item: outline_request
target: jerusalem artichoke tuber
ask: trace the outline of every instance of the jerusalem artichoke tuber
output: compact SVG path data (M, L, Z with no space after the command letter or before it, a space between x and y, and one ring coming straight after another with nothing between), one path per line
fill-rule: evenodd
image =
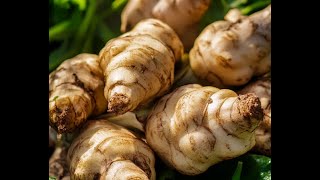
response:
M191 67L194 72L199 78L204 79L212 83L213 86L222 88L232 86L238 86L246 84L254 76L258 76L270 71L271 61L271 4L268 7L247 17L242 15L238 9L231 9L225 17L225 21L218 21L209 25L204 29L196 40L194 46L190 52L190 61Z
M258 96L261 102L261 107L263 108L264 112L263 120L258 127L255 132L256 138L256 144L253 148L253 151L260 153L264 155L271 156L271 78L270 74L266 74L265 76L261 77L255 81L251 82L238 92L239 94L254 93Z
M143 19L150 18L155 18L160 20L164 22L170 26L179 36L184 45L185 49L189 50L192 46L194 41L199 33L198 24L201 18L209 7L211 0L178 0L174 1L170 0L130 0L124 9L121 15L121 31L125 32L129 30L136 24Z
M73 131L84 123L88 117L101 114L106 110L107 102L103 94L104 83L103 80L103 74L99 66L98 60L98 56L93 54L84 54L80 54L70 59L64 61L56 70L49 74L49 122L52 127L57 130L58 133L65 133Z
M170 27L158 20L153 19L149 19L140 23L131 31L109 41L107 43L104 48L100 51L99 56L100 66L103 71L105 78L105 84L104 95L108 102L108 112L112 112L118 114L118 115L135 109L140 105L148 103L156 97L163 95L169 88L173 82L174 78L174 70L175 56L182 52L179 38ZM178 47L171 47L176 45Z
M258 125L263 115L259 98L253 94L247 94L239 96L233 91L226 89L220 89L208 86L206 88L196 84L189 84L178 88L171 93L161 98L149 115L146 126L146 138L148 143L151 147L161 158L165 162L170 166L178 170L180 173L188 175L196 175L205 171L211 166L221 161L237 157L249 151L255 145L255 137L253 132Z
M67 159L70 165L70 173L71 179L85 180L98 179L112 179L116 180L125 179L148 179L155 180L155 171L154 167L155 163L155 158L153 153L149 146L140 138L124 128L102 119L90 120L83 126L83 130L79 136L74 141L69 148Z

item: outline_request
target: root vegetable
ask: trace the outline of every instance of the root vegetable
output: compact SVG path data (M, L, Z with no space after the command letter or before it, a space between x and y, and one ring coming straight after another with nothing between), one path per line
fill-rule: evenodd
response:
M54 152L49 161L49 176L54 177L58 180L70 180L69 171L66 158L68 149L64 146L57 146Z
M122 127L114 124L103 119L99 119L97 120L90 120L83 126L83 130L71 145L68 152L68 161L70 165L70 173L71 179L87 180L94 179L112 179L116 180L125 179L148 179L155 180L155 171L154 167L155 163L155 158L153 153L149 146L141 139L133 133Z
M255 140L254 131L263 117L263 111L258 97L253 94L247 94L238 96L235 92L227 89L220 89L208 86L206 88L196 84L190 84L178 88L171 93L161 98L149 115L146 126L146 138L148 143L151 147L160 157L163 161L183 174L190 175L196 175L204 172L211 166L221 161L237 157L249 151L255 144Z
M134 110L139 106L145 104L162 95L167 91L173 82L174 78L174 71L175 55L179 54L184 50L181 50L182 46L175 47L176 44L181 44L178 37L170 27L158 20L153 19L149 19L140 23L131 31L117 38L110 40L100 52L99 56L100 66L103 71L105 78L105 84L104 95L108 102L108 112L114 113L118 115Z
M59 133L65 133L72 132L84 123L88 117L98 115L104 112L107 106L107 102L104 97L103 90L104 87L103 74L99 66L98 60L98 56L93 54L87 54L80 54L70 59L66 60L54 71L49 76L49 124Z
M260 153L264 155L271 156L271 76L268 74L263 77L262 77L251 83L245 86L242 90L238 91L239 94L254 93L258 96L261 102L261 107L263 108L264 112L263 120L256 130L255 132L256 138L256 144L253 149L253 151Z
M229 11L225 17L225 21L218 21L209 25L204 29L196 40L194 46L190 52L190 64L193 71L199 78L204 79L212 83L213 86L221 88L244 85L254 76L259 76L269 71L270 71L271 61L271 4L268 7L249 16L242 16L239 10L235 9Z
M125 32L129 30L136 24L143 19L150 18L155 18L160 20L164 22L174 29L179 36L185 48L188 50L192 47L194 41L199 33L198 24L201 18L209 7L211 0L178 0L174 1L170 0L130 0L124 9L121 15L121 31Z

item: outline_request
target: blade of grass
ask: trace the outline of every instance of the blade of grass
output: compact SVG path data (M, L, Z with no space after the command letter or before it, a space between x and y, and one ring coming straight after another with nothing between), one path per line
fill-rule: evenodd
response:
M239 161L237 165L236 169L232 177L232 180L240 180L242 168L243 162L241 161Z

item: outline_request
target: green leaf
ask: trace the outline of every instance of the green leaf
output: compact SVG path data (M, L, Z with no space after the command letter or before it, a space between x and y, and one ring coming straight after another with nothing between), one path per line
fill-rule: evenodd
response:
M49 180L56 180L56 178L51 176L49 176Z
M56 100L59 96L56 96L51 100L48 102L52 102Z
M240 180L242 168L243 162L239 161L236 169L232 177L232 180Z
M87 0L72 0L73 3L78 5L79 10L82 11L86 9L87 5Z
M129 0L115 0L112 2L111 9L115 11L116 11L122 8L128 1Z

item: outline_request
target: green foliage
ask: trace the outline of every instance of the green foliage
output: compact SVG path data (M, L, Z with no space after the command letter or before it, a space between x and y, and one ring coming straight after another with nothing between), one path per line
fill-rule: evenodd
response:
M236 169L232 177L232 180L240 180L241 176L242 167L243 163L242 161L238 161L238 164Z
M120 12L128 0L95 0L91 1L83 0L49 0L49 54L49 72L52 71L65 60L74 56L80 53L93 53L97 54L107 41L119 35L120 35Z
M56 180L56 178L54 177L49 176L49 180Z

